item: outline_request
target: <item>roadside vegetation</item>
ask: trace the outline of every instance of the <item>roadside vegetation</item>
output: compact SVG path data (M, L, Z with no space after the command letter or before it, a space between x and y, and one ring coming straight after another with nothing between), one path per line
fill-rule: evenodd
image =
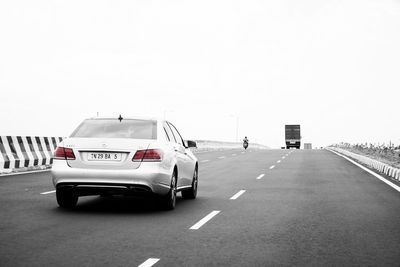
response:
M383 144L378 144L378 145L370 143L358 144L351 144L342 142L342 143L335 145L334 146L359 154L372 158L387 164L396 168L400 168L400 145L396 146L391 143L387 145Z

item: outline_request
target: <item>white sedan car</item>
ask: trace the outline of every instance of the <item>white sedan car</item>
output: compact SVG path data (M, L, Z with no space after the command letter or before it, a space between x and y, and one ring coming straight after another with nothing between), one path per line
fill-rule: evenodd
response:
M79 196L96 195L107 195L158 196L162 199L162 203L166 209L174 209L176 201L176 195L180 190L183 198L192 199L196 198L198 182L198 160L189 148L196 147L195 141L184 141L175 126L168 121L155 119L120 118L94 118L84 120L70 137L61 142L54 153L54 158L51 172L53 181L56 191L57 201L60 207L69 208L76 206Z

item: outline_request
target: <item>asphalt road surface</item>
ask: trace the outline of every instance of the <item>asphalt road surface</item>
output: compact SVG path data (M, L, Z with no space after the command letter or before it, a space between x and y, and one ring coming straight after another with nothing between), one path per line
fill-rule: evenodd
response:
M400 193L368 173L344 159L326 150L256 150L252 151L230 150L198 154L200 168L198 198L194 200L178 199L176 209L172 211L159 210L157 202L116 197L105 198L95 197L80 198L76 210L58 209L49 172L0 177L0 266L140 266L238 266L400 266Z

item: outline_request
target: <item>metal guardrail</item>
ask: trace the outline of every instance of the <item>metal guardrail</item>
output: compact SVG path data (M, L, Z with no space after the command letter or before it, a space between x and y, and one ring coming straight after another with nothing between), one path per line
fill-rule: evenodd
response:
M328 148L332 150L350 157L357 160L362 163L367 165L368 166L395 179L400 181L400 169L396 168L393 167L389 165L363 155L357 154L340 148L334 147L330 147Z

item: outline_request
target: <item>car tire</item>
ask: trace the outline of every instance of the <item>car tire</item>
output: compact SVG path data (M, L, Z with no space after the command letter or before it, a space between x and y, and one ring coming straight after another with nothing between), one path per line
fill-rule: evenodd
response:
M56 190L56 196L59 207L64 208L71 208L75 207L78 201L78 196L73 193L72 191L62 190Z
M186 199L195 199L197 195L198 181L198 169L196 165L193 176L192 185L190 189L184 190L182 192L182 197Z
M176 202L177 183L176 171L174 171L172 176L171 183L170 191L168 193L164 198L163 201L163 206L165 210L172 210L175 208Z

